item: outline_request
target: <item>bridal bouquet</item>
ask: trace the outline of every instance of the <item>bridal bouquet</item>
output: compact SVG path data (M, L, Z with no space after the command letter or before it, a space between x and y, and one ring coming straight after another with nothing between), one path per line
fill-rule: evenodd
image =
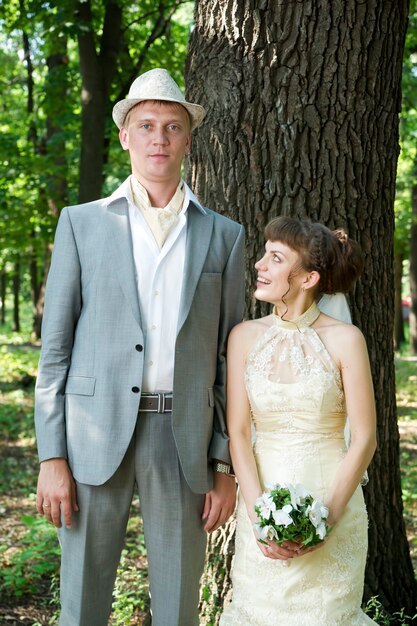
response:
M254 507L259 519L255 526L259 534L259 542L266 544L266 539L275 541L279 545L286 541L291 541L299 543L306 547L311 547L323 541L329 531L326 522L329 510L300 484L295 485L289 484L275 485L256 500Z

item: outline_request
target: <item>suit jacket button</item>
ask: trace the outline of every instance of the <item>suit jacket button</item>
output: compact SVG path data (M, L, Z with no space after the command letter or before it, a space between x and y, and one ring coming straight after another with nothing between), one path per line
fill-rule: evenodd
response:
M132 387L131 391L134 393L139 393L140 389L139 387L135 386L133 387Z
M142 352L143 350L143 346L141 344L137 344L135 347L135 348L138 352Z

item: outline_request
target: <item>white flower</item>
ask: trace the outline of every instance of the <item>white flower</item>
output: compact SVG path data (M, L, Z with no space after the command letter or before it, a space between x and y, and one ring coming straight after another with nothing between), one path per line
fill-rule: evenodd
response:
M259 524L254 524L253 526L255 530L256 530L258 534L260 539L264 541L271 540L278 540L278 534L274 527L272 526L263 526L263 527Z
M290 493L292 507L297 510L299 506L303 506L305 499L309 494L305 487L301 484L294 485L289 482L286 486Z
M314 500L310 507L309 506L306 512L308 515L310 520L315 527L317 529L324 519L326 519L328 515L328 510L319 500Z
M277 540L278 538L278 534L274 527L272 526L264 526L260 531L259 536L260 534L261 539L268 540Z
M259 508L259 514L262 519L269 520L270 514L276 510L276 505L271 495L267 493L263 493L262 496L257 499L255 503L255 507Z
M275 490L279 490L281 487L279 483L265 483L265 488L267 492Z
M293 523L293 518L288 514L294 509L289 503L281 509L273 512L273 517L276 524L284 526L285 528Z
M327 533L327 530L324 522L322 521L316 528L316 533L322 541L324 539Z

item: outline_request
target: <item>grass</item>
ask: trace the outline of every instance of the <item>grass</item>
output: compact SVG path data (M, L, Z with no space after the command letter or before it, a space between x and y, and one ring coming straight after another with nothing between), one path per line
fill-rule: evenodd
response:
M33 426L33 389L40 346L30 343L30 333L13 333L6 330L0 337L0 431L2 435L0 443L0 574L1 616L8 625L44 626L57 624L59 564L59 551L55 530L35 513L35 496L38 467ZM396 357L397 396L401 445L401 465L406 524L414 566L417 570L417 362L404 353ZM118 572L113 604L112 625L143 624L149 608L146 555L138 501L136 498L132 506L125 546ZM394 616L387 616L376 597L368 603L366 610L380 625L411 624L411 619L399 613Z
M417 572L417 440L417 358L404 354L396 357L396 376L397 398L398 422L401 441L400 458L402 481L402 494L405 511L404 515L414 568Z

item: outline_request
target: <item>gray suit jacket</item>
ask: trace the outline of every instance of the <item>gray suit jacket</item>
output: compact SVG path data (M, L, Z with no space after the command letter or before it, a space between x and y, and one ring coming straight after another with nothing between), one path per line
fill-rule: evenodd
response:
M138 298L127 204L126 198L110 198L62 210L57 229L51 267L48 278L42 334L42 347L35 397L35 422L40 461L55 457L67 457L74 476L79 482L95 485L102 484L111 477L120 464L132 437L137 419L140 394L132 390L141 387L144 351L136 348L144 342ZM186 479L193 491L204 494L212 487L210 459L229 460L228 442L225 425L225 360L226 342L229 330L242 319L244 295L244 231L242 226L212 211L190 202L188 214L185 273L175 353L172 424L180 462Z

